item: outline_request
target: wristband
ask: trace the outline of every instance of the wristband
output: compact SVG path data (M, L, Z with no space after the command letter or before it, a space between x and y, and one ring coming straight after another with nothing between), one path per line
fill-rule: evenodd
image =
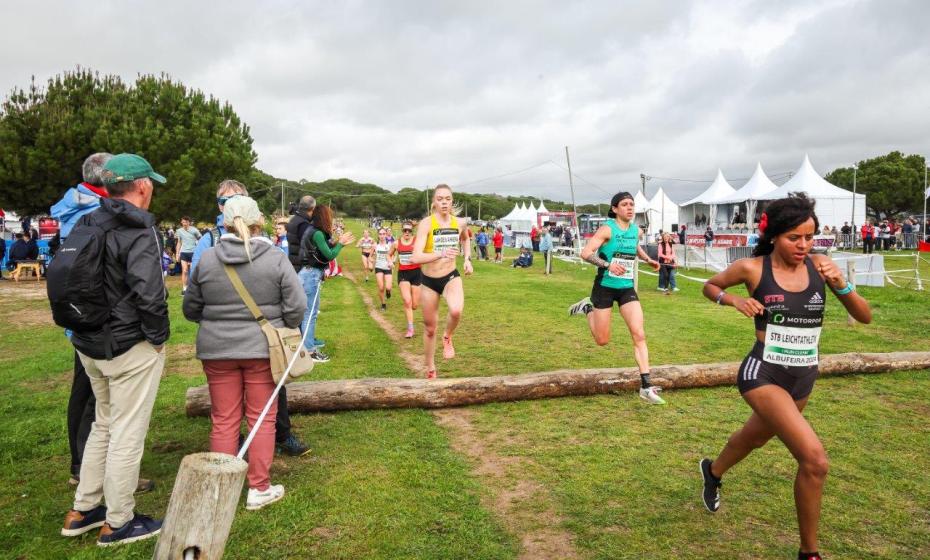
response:
M838 296L842 295L846 295L854 291L855 291L855 286L852 282L848 281L846 287L841 290L835 290L835 294Z
M726 293L725 291L721 291L718 295L715 300L716 304L721 305L722 305L722 300Z

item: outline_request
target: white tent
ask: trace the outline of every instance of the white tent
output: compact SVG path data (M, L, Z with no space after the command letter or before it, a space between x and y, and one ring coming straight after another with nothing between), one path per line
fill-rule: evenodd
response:
M506 216L500 219L501 227L510 226L511 230L515 232L527 232L531 231L533 222L535 224L535 219L530 215L530 211L521 202L519 205L515 205L514 209Z
M548 214L551 212L543 205L545 204L541 201L540 200L540 204L537 210L538 215L539 214Z
M668 197L663 188L660 188L648 203L647 207L649 219L648 228L648 233L652 234L656 233L660 230L667 232L671 231L671 225L679 223L679 206Z
M760 196L760 200L773 200L787 197L790 192L804 192L816 201L816 212L821 226L829 225L835 228L852 219L854 225L864 223L866 211L866 195L856 194L854 199L853 193L829 183L816 172L810 162L809 157L805 155L803 162L791 179L780 187Z
M707 212L707 224L716 226L718 222L725 224L729 221L729 215L724 215L722 220L718 220L718 205L717 200L732 195L736 190L728 183L723 174L722 170L718 169L717 176L711 185L702 193L696 197L688 201L681 204L681 208L689 208L685 216L689 219L690 223L694 223L694 218L699 210L701 212Z
M755 223L755 213L758 201L762 196L777 189L778 188L767 176L761 166L761 163L757 162L757 166L751 178L739 189L733 194L729 196L725 196L717 200L717 204L731 204L746 203L746 221L750 224Z

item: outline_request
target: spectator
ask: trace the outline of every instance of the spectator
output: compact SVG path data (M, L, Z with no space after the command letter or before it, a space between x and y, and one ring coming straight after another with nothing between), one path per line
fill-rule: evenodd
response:
M0 263L3 263L6 253L6 241L1 234L0 237ZM0 268L0 280L4 279L3 278L2 271ZM0 216L0 219L2 219L2 216Z
M705 247L709 248L712 247L714 238L714 233L710 225L708 225L704 234L705 243Z
M534 225L531 229L530 235L530 239L532 244L532 248L533 252L538 252L539 248L540 236L539 229Z
M486 232L486 228L482 226L476 236L476 244L478 249L479 259L487 261L488 259L488 252L487 247L489 243L488 236Z
M891 231L890 227L887 220L883 220L878 233L881 245L880 244L880 248L885 251L888 251L890 247Z
M845 248L852 248L852 228L848 222L844 222L844 224L840 230L842 236L841 241L841 246Z
M494 234L493 239L493 243L495 251L495 260L494 262L499 264L502 263L503 251L504 237L502 229L499 227L497 227Z
M39 253L38 241L39 237L38 231L33 228L25 238L27 245L27 260L34 261L38 259Z
M911 249L915 246L913 242L914 236L914 230L912 220L909 218L905 219L901 227L901 233L903 244L903 249Z
M677 266L675 253L671 234L664 234L658 246L658 260L660 264L659 275L658 290L663 291L668 295L671 291L678 291L675 274Z
M235 455L239 447L240 425L244 414L250 431L276 388L271 371L268 342L259 325L230 281L224 267L232 267L267 320L275 327L298 327L306 308L306 298L298 279L287 259L262 233L263 218L255 201L244 195L225 202L223 212L225 233L215 247L204 252L197 268L192 275L188 292L184 298L183 311L186 318L199 324L196 345L197 358L201 360L207 378L212 406L210 444L211 451ZM248 492L246 509L256 510L281 499L285 493L283 485L270 485L270 468L274 455L276 402L257 431L248 452Z
M521 248L519 256L513 260L512 267L515 268L519 267L524 268L528 268L533 265L532 242L528 237L525 244Z
M540 240L538 246L544 257L544 275L550 275L552 271L552 253L553 243L552 236L549 231L549 228L544 226L540 233Z
M873 253L875 240L875 229L870 220L866 220L861 229L861 236L863 244L863 254Z
M563 245L571 247L573 243L573 239L572 232L570 227L565 227L563 234Z
M343 233L335 244L330 245L333 229L333 219L332 210L326 206L316 209L315 202L310 221L300 241L299 254L301 268L298 274L308 302L301 326L301 331L308 330L305 345L315 362L326 362L330 359L315 346L315 329L320 303L314 304L318 297L328 263L336 258L344 246L354 242L355 238L351 232Z
M193 255L195 248L202 236L201 232L197 228L192 225L192 221L190 217L185 216L181 218L181 225L176 232L177 239L179 245L176 255L177 260L181 262L182 272L181 283L182 281L182 296L187 289L188 277L193 259Z
M147 211L153 195L155 182L164 183L166 179L155 172L147 161L135 154L119 154L106 162L102 175L111 198L99 198L100 207L81 218L77 227L84 225L113 227L107 232L105 247L105 275L97 281L103 282L109 301L115 302L107 323L100 331L74 332L71 340L89 377L97 403L96 418L86 443L73 508L66 514L62 535L77 536L102 525L97 542L102 546L145 539L159 534L161 522L135 512L134 493L138 485L139 469L152 410L165 362L164 346L169 336L167 297L161 266L161 241L155 230L155 217Z
M15 269L18 262L30 260L29 259L28 233L15 233L15 242L11 245L7 265L8 270L11 271Z
M282 218L276 221L275 226L275 246L282 250L286 256L288 253L287 231L286 231L288 220Z
M678 234L679 242L682 246L686 244L686 225L682 224L679 228Z

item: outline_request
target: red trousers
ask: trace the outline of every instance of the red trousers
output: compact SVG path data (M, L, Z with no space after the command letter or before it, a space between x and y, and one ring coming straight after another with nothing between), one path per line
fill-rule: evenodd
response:
M210 438L211 451L234 455L238 454L240 427L244 412L250 431L275 388L268 359L243 359L239 360L203 360L202 364L207 377L211 403L212 428ZM249 487L262 491L270 486L270 468L273 460L275 441L275 422L277 403L276 398L248 450L248 472L247 476Z

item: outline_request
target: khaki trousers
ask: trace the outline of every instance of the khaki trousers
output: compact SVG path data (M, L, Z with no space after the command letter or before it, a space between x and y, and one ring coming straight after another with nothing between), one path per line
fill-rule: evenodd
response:
M107 506L106 520L112 528L123 527L134 515L135 500L133 495L138 483L140 465L151 415L165 361L165 353L156 351L150 343L142 341L128 351L112 360L94 359L78 353L88 375L96 400L96 417L86 444L80 474L80 482L75 493L74 510L86 511L98 506L104 499Z

